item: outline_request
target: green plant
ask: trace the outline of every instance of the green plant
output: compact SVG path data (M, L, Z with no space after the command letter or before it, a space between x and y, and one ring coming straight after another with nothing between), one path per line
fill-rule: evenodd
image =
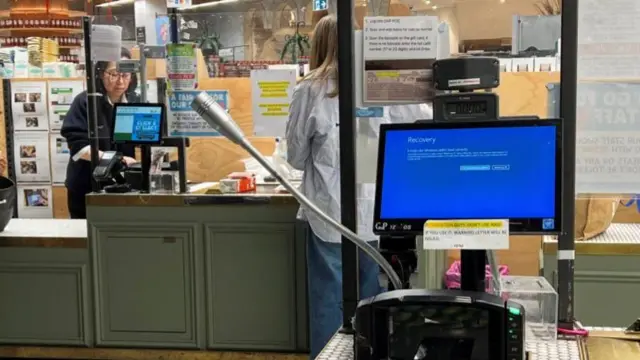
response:
M295 24L296 30L292 36L288 35L285 36L285 43L280 55L280 61L284 60L287 55L289 54L291 58L291 63L297 63L299 57L305 55L306 50L310 49L309 39L309 35L302 35L299 30L300 26L304 26L306 24L302 21Z
M203 30L203 34L197 38L195 42L198 47L204 52L206 52L211 55L218 55L219 51L222 46L219 39L220 35L213 31L209 31L209 27L206 21L202 23Z
M537 10L540 15L550 16L551 15L560 15L562 11L562 0L542 0L535 4Z

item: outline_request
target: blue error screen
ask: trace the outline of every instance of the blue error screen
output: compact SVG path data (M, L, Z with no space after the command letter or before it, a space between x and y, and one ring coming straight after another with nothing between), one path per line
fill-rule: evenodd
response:
M555 218L555 209L556 179L556 127L551 125L514 127L416 130L390 130L386 131L380 210L380 219L480 219Z
M119 106L115 116L113 138L114 142L135 142L139 143L152 142L159 142L161 134L162 112L162 107L136 106Z

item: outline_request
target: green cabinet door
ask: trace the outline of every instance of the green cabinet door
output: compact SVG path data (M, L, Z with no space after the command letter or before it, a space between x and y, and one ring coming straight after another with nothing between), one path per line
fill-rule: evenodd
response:
M59 345L73 345L88 346L92 344L90 322L90 299L87 249L51 248L3 248L0 254L0 344Z
M195 223L138 223L134 224L93 223L90 243L93 263L95 288L96 338L97 346L185 348L204 348L204 315L202 298L200 294L202 274L201 247L201 227Z
M244 222L242 223L213 223L205 224L206 301L208 318L207 333L207 346L211 349L244 349L287 351L295 351L297 346L297 327L299 323L297 317L297 287L301 286L297 276L296 261L295 223L279 223Z
M638 297L640 297L640 257L632 255L582 255L578 254L575 261L574 280L574 311L576 319L586 326L603 327L627 327L638 318ZM544 254L544 269L545 277L557 288L558 277L556 256Z

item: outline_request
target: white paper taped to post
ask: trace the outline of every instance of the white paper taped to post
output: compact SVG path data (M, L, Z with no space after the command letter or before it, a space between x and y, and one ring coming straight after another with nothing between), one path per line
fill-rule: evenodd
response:
M108 25L93 25L92 28L91 47L92 53L92 61L121 61L122 36L122 29L120 26Z
M576 187L576 193L640 193L640 182L636 181L640 173L640 84L632 83L625 84L605 83L582 83L578 85L577 108Z

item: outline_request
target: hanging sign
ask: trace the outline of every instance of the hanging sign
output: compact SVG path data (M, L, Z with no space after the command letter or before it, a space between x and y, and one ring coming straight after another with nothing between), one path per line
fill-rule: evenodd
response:
M197 88L197 67L196 48L195 44L167 44L167 77L169 81L169 86L172 91L189 90L193 90Z
M142 45L146 43L146 28L143 26L139 27L136 27L136 42L138 45Z

